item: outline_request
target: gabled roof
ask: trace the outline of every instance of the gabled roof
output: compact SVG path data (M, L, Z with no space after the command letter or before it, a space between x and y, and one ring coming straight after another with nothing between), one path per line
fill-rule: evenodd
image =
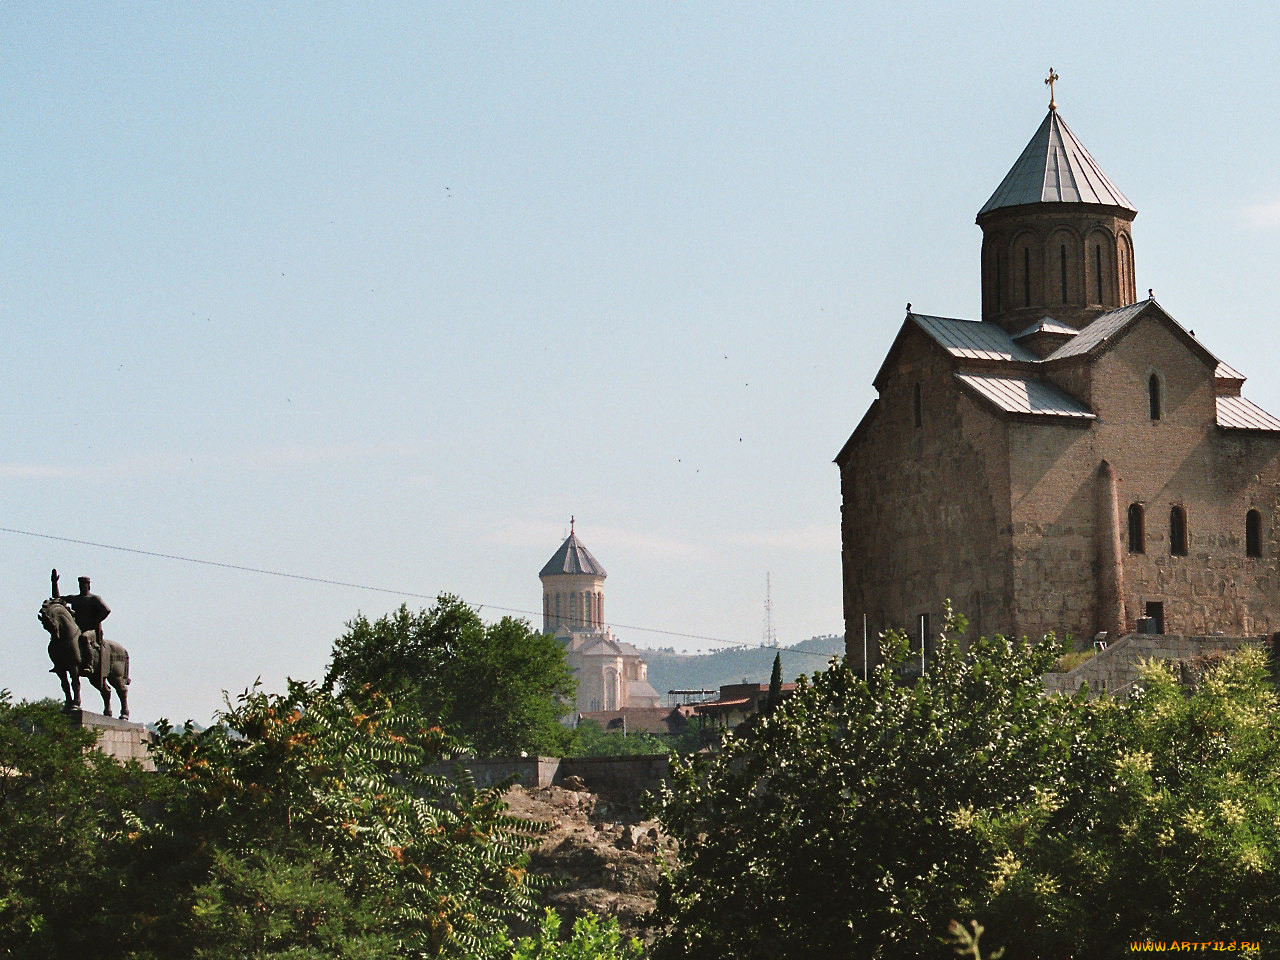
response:
M1041 377L1041 372L1057 361L1097 354L1126 333L1140 316L1151 316L1167 326L1191 351L1213 369L1217 388L1217 425L1223 429L1280 431L1280 420L1238 394L1245 377L1215 357L1151 298L1102 314L1042 360L1015 341L1035 333L1067 334L1075 332L1048 316L1014 337L993 323L909 313L873 382L879 388L907 333L915 327L960 364L953 375L960 384L1002 412L1025 416L1065 419L1083 425L1098 417L1086 406ZM876 398L835 459L842 467L860 435L875 419L881 403Z
M1153 299L1149 298L1105 313L1096 318L1076 336L1063 344L1045 358L1045 362L1049 363L1094 352L1124 333L1140 315L1149 314L1156 316L1169 326L1188 347L1214 368L1220 363L1199 341L1194 338Z
M1121 330L1145 308L1150 301L1140 301L1105 313L1096 318L1082 330L1071 340L1061 346L1044 359L1050 361L1083 354L1088 352Z
M1018 159L977 216L999 208L1039 203L1084 203L1117 206L1136 214L1136 208L1108 178L1097 163L1052 107Z
M577 537L573 531L542 569L538 577L561 575L574 575L585 574L605 578L607 575L604 569Z
M1088 408L1049 383L1027 378L991 376L956 373L956 379L1004 412L1032 415L1076 418L1084 421L1098 419Z
M1004 362L1012 361L1033 363L1039 360L1036 354L1016 343L1004 329L993 323L933 316L909 312L873 380L873 384L879 387L882 377L891 364L904 338L912 327L918 328L954 358L964 360Z

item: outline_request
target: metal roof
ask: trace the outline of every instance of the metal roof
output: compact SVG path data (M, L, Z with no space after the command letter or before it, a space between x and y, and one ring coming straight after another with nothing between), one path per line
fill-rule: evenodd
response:
M1119 331L1153 300L1144 300L1104 313L1095 319L1071 340L1061 345L1045 359L1051 361L1086 353Z
M1244 375L1233 368L1223 361L1219 361L1214 374L1215 378L1221 379L1240 380L1242 381L1246 379Z
M956 373L956 378L1002 410L1013 413L1075 418L1091 420L1097 418L1085 406L1050 384L1027 378L974 375Z
M1039 333L1044 333L1075 336L1079 330L1047 316L1036 323L1013 335L1015 341Z
M1015 343L1008 333L996 324L984 322L913 314L908 315L918 326L954 357L972 359L1037 362L1039 358L1027 349Z
M1027 204L1060 202L1101 204L1121 207L1136 214L1136 208L1108 178L1094 159L1058 115L1057 110L1051 107L1046 117L1000 185L979 212L979 216L994 209Z
M603 578L607 576L604 569L577 537L575 533L571 533L539 573L539 577L558 575L570 575L585 574Z
M1270 414L1242 396L1220 396L1216 398L1217 409L1216 418L1218 426L1230 429L1252 430L1280 432L1280 420Z

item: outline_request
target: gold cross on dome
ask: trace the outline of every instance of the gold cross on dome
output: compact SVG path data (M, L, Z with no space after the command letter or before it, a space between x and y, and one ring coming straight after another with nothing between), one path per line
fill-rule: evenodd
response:
M1049 107L1052 110L1056 110L1056 104L1054 92L1054 84L1060 77L1056 73L1051 66L1049 76L1045 79L1044 83L1050 87L1050 91L1051 97Z

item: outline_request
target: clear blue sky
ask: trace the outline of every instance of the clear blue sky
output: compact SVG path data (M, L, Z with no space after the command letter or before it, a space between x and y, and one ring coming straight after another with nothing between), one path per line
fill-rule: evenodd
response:
M910 302L925 313L977 316L979 231L972 220L1044 116L1048 67L1057 68L1060 113L1136 207L1137 284L1247 377L1246 396L1280 414L1275 278L1280 255L1280 111L1275 110L1277 13L1271 5L1020 4L792 3L75 4L10 2L0 5L0 272L3 528L430 595L447 590L486 608L539 609L538 572L577 515L581 538L608 569L606 615L632 643L710 649L638 626L758 644L768 572L780 642L841 630L836 453L875 395L870 382ZM1 684L23 698L57 693L35 614L55 565L68 591L82 572L114 609L107 631L133 652L135 717L208 720L225 690L319 676L346 619L422 600L0 532Z

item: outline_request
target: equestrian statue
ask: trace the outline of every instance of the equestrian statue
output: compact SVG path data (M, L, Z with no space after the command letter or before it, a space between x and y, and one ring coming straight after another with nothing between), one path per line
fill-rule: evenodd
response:
M79 577L80 594L65 596L59 594L57 569L51 572L52 595L41 606L37 619L51 636L47 651L63 688L66 710L81 706L80 677L85 677L103 695L103 715L112 716L110 689L114 688L120 699L120 719L128 718L129 655L122 645L103 638L102 622L109 615L110 609L101 598L90 592L90 578Z

